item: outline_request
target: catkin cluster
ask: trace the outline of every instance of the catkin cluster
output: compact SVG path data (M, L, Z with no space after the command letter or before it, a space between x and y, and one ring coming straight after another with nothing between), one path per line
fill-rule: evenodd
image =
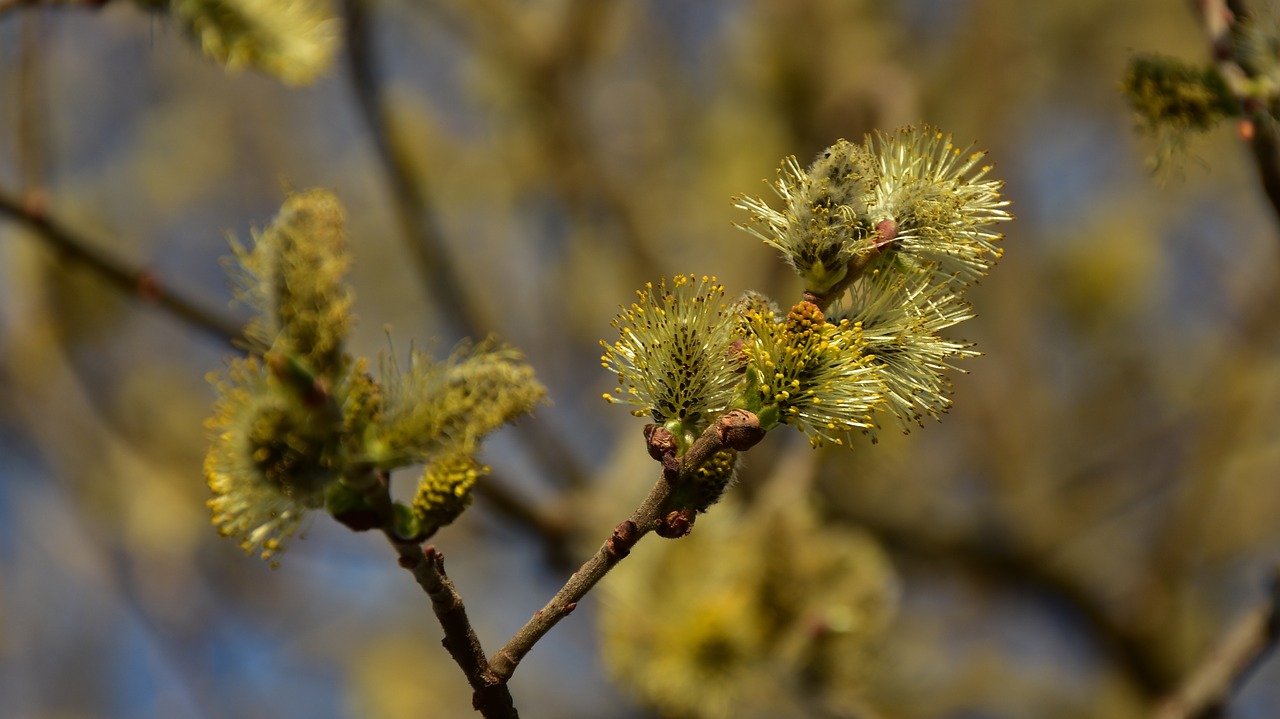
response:
M207 424L212 442L204 466L214 524L248 551L272 559L311 511L323 507L353 528L370 529L372 509L358 490L368 477L411 465L426 464L413 504L394 506L395 534L406 540L421 540L457 517L470 502L471 487L486 470L474 457L483 435L529 411L546 396L518 351L491 341L460 346L445 362L420 351L412 350L404 369L392 358L383 358L379 380L369 375L367 359L350 359L344 345L354 320L350 310L354 297L343 278L350 264L343 211L337 199L325 190L313 190L288 197L275 221L247 246L233 240L228 266L239 299L256 311L245 335L259 350L247 357L231 359L227 370L209 377L219 395Z
M603 365L617 374L617 389L604 398L630 404L672 432L683 449L721 414L734 407L754 412L764 430L787 423L805 433L814 444L848 445L857 434L873 433L887 413L905 430L926 416L937 417L950 406L948 373L956 360L976 354L968 343L944 337L943 331L973 316L964 295L1001 254L994 225L1010 219L999 181L989 179L983 153L960 149L947 135L928 127L911 127L892 134L873 134L859 144L840 139L804 169L794 157L785 159L773 188L783 206L775 207L760 197L740 196L735 205L749 213L743 229L777 249L804 282L803 298L785 311L757 292L729 302L716 278L683 276L641 289L635 302L615 319L620 338L604 345Z

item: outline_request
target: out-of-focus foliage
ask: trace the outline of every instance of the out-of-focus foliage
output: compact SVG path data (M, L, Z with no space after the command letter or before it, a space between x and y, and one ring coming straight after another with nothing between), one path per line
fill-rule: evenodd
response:
M698 522L695 532L686 541L666 542L622 565L603 591L600 622L603 658L622 684L672 715L692 718L802 716L825 712L851 712L862 706L861 691L872 666L882 658L879 649L896 607L895 577L879 544L859 531L820 523L807 506L807 498L784 478L748 510L733 495Z
M226 67L230 73L252 67L274 76L290 85L304 85L312 82L329 68L337 51L339 31L338 21L331 16L321 0L136 0L142 8L168 11L210 58Z
M421 279L388 181L342 64L302 92L251 72L233 76L192 50L183 32L122 2L98 10L7 8L0 16L0 192L14 194L38 173L50 213L210 308L226 307L224 232L267 223L289 187L330 187L347 206L360 316L346 341L353 355L374 355L393 339L498 335L523 351L554 399L537 423L554 441L504 429L479 459L494 470L475 485L510 486L525 504L574 521L561 547L577 564L630 509L656 472L634 420L599 400L616 378L599 367L597 342L636 286L683 271L717 276L731 298L755 287L790 306L804 289L768 247L736 229L735 194L765 194L779 157L809 158L836 140L926 121L987 149L1017 213L999 270L968 294L977 314L959 335L985 351L958 378L947 420L849 452L812 452L800 436L753 449L725 499L760 512L767 476L812 477L817 518L875 539L892 563L901 601L856 696L874 717L1136 717L1195 662L1225 625L1260 596L1261 577L1280 549L1280 477L1276 223L1260 194L1249 154L1229 127L1198 137L1176 182L1154 184L1142 164L1153 149L1118 89L1133 52L1209 60L1195 17L1159 1L871 0L386 2L368 5L394 149L418 175L414 198L426 204L476 322L466 328ZM200 424L214 396L202 376L228 349L62 260L31 233L0 217L0 716L468 717L469 695L444 652L426 599L377 539L313 522L278 572L250 562L208 528ZM436 536L486 648L496 649L569 573L530 531L481 494L470 511ZM523 664L511 683L524 717L658 716L658 710L604 671L596 630L610 606L592 594ZM1234 702L1238 718L1273 717L1280 669L1266 663ZM651 538L632 551L637 567L679 547ZM688 539L712 529L717 505ZM732 537L709 551L734 552Z

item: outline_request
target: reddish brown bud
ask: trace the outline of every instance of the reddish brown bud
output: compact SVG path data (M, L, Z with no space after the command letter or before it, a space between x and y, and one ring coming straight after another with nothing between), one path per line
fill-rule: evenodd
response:
M639 539L638 527L631 519L618 524L611 536L606 542L606 550L618 559L624 558Z
M655 424L648 424L643 428L650 456L657 461L665 463L665 458L669 455L674 455L678 449L674 435L663 426Z
M716 429L720 443L724 446L740 452L748 450L757 444L764 436L766 431L761 428L759 420L755 414L745 409L733 409L721 416L717 421Z
M896 221L890 218L880 221L876 226L876 238L873 245L877 248L882 247L892 242L897 238L899 230Z
M731 361L738 365L736 372L739 374L745 373L749 359L745 350L746 344L744 339L739 338L732 342L727 352Z
M691 532L696 516L696 510L690 508L669 511L656 528L655 533L664 538L675 539L686 536Z

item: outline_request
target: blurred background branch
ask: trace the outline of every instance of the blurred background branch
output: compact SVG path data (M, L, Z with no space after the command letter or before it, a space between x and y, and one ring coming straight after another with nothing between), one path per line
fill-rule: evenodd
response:
M1251 610L1233 624L1202 661L1180 685L1176 694L1161 705L1155 715L1157 719L1209 719L1228 715L1227 706L1232 694L1273 650L1280 637L1280 573L1273 573L1270 579L1267 600Z
M238 324L201 306L173 290L151 271L134 266L115 258L74 232L47 211L43 192L37 186L22 198L0 192L0 212L14 223L29 229L54 250L58 259L86 268L121 293L158 307L183 322L224 344L244 343Z

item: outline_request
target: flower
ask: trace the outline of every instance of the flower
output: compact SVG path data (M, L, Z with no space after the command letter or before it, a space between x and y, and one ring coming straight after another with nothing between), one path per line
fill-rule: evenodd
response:
M1002 183L987 177L991 167L982 163L986 153L963 150L939 130L925 126L869 135L860 146L840 139L802 170L793 157L784 161L775 189L785 205L777 211L758 198L739 198L736 205L752 214L746 230L777 249L806 281L806 297L818 303L787 320L796 331L768 318L764 310L746 311L748 329L756 338L752 357L759 384L761 409L775 401L786 413L780 420L798 425L815 441L841 440L853 429L872 425L864 416L873 382L864 370L876 368L884 394L882 405L906 426L926 415L937 416L950 406L945 370L953 368L953 360L976 354L968 343L942 338L940 331L974 316L962 295L1000 256L994 225L1012 219L1000 194ZM822 394L842 396L841 412L822 402ZM862 379L850 386L835 379L841 371ZM824 310L832 314L831 328L822 328L818 320ZM807 396L798 402L795 390L803 386Z
M625 396L603 395L607 401L637 405L636 417L648 413L660 424L675 423L689 431L698 431L728 407L741 376L734 344L738 338L735 324L723 301L724 287L713 277L703 276L699 282L692 276L676 275L669 289L663 280L656 289L651 283L637 293L639 300L613 320L621 338L611 345L601 340L603 366L616 372L619 386L614 391ZM683 440L683 431L672 431Z
M346 241L344 212L336 197L326 190L314 189L288 197L272 224L264 232L254 234L251 248L232 240L232 258L228 268L237 288L236 296L259 313L246 330L246 336L278 352L297 357L312 370L335 382L345 367L344 343L354 321L350 311L353 295L343 278L351 263Z
M704 512L712 505L718 502L735 478L737 467L738 452L732 449L722 449L693 471L691 478L691 490L694 495L693 508L699 512Z
M210 378L219 394L212 417L205 423L213 438L204 465L204 474L214 497L208 500L213 522L221 534L237 539L245 552L271 560L283 550L285 540L296 532L307 512L323 506L326 487L338 477L342 451L340 443L341 419L326 410L309 405L290 387L255 359L233 359L225 376L214 374Z
M947 285L931 285L928 272L903 275L874 265L852 288L848 297L833 308L832 315L838 321L846 321L861 331L863 350L873 365L882 368L880 375L885 385L885 402L882 406L899 420L904 431L927 415L937 418L950 407L950 382L944 372L955 367L952 361L978 355L970 343L943 337L941 331L973 317L972 308Z
M902 258L909 268L928 272L936 281L966 284L984 275L1001 253L995 243L1003 236L991 229L991 225L1013 219L1004 208L1010 203L1000 197L1002 182L985 178L992 166L980 164L986 153L960 149L952 143L952 137L929 126L907 128L891 134L874 133L865 143L880 164L868 221L883 228L886 221L892 222L895 234L888 249Z
M517 349L486 341L474 345L461 344L445 362L437 361L424 352L411 349L409 368L402 372L396 362L383 360L382 401L381 410L366 446L367 460L386 468L428 460L459 447L472 446L483 436L527 413L546 398L546 390L534 377L534 372Z
M743 320L749 337L743 350L748 358L750 380L746 405L760 416L762 427L769 428L771 420L793 425L806 434L816 447L825 441L844 446L855 432L873 429L872 411L883 401L885 388L878 368L866 354L860 328L846 321L830 324L815 304L803 300L793 307L785 319L779 322L773 312L766 310L749 310Z
M439 528L453 522L471 503L471 490L478 478L490 470L476 462L466 450L439 458L428 464L420 481L413 503L413 510L420 523L422 534L429 535Z
M762 198L738 197L734 205L751 213L744 229L780 251L806 283L805 290L817 297L834 300L829 294L854 282L868 263L884 252L898 258L902 272L928 271L935 282L965 284L983 275L1000 253L994 244L1002 236L990 229L992 224L1012 219L1000 194L1002 183L985 178L991 166L979 164L986 153L962 151L952 144L951 137L929 127L910 127L893 134L870 134L860 146L841 139L821 153L807 169L802 169L793 156L785 159L773 188L785 204L781 210L772 209Z
M323 5L312 0L170 0L170 9L193 37L199 40L206 55L225 66L229 72L237 72L248 65L270 74L291 85L308 85L329 67L338 44L338 22ZM140 0L145 5L157 5L156 0Z
M865 147L841 139L818 156L807 170L801 168L793 155L785 159L773 188L784 201L784 210L771 209L761 198L739 197L734 205L751 213L750 222L744 229L782 252L785 259L806 282L806 290L822 295L844 279L855 256L867 250L875 229L868 221L868 203L874 198L875 162Z

